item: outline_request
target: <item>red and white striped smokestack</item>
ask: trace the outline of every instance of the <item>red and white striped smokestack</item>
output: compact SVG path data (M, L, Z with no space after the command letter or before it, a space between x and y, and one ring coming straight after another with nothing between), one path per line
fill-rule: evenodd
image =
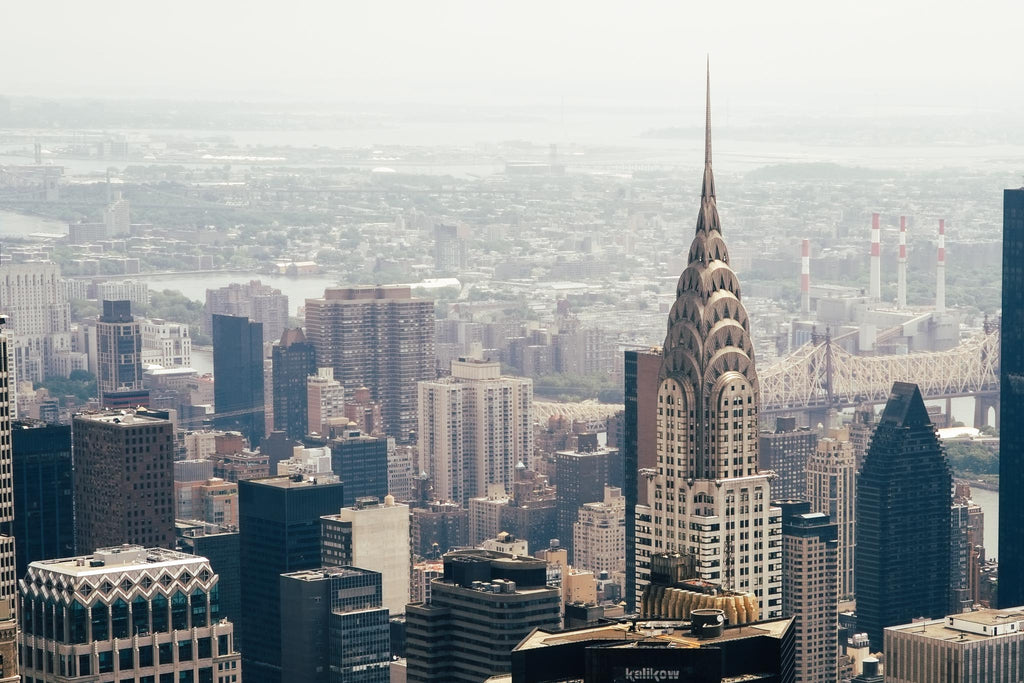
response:
M945 267L946 263L945 252L945 223L944 219L939 219L939 227L937 257L936 279L936 301L935 308L937 313L941 313L945 312Z
M880 213L872 213L870 265L869 295L872 301L879 301L881 296L880 277Z
M806 320L810 315L810 301L809 280L810 276L809 261L810 257L809 250L809 240L805 238L802 242L801 271L800 289L801 295L801 313Z
M901 215L900 220L898 267L897 298L897 308L902 309L906 307L907 303L906 279L907 267L906 240L906 217Z

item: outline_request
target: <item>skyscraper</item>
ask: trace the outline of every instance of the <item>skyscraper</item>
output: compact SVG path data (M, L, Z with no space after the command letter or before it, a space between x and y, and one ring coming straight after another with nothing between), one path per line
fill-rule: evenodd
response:
M1001 608L1024 605L1024 536L1019 532L1024 526L1024 380L1024 298L1020 295L1024 288L1024 188L1004 190L1003 236L1001 349L1000 370L1000 470L999 531L999 578L998 601Z
M625 501L620 489L605 486L603 501L584 504L578 513L578 520L574 525L574 566L578 569L590 571L596 576L605 571L609 576L614 577L624 572L625 542Z
M776 419L776 428L774 432L763 431L759 438L759 469L776 472L777 477L772 483L773 498L777 500L788 499L803 499L806 493L807 475L806 469L808 460L815 451L818 438L816 433L805 427L800 428L796 427L796 417L781 417Z
M469 525L468 510L455 503L445 502L434 502L425 507L412 508L411 513L411 528L410 532L413 553L423 557L436 557L451 549L468 545L468 531Z
M959 612L970 608L981 601L981 566L985 560L984 539L984 513L982 507L971 500L970 485L958 482L955 486L955 492L951 513L951 540L952 548L950 556L951 564L951 612Z
M418 383L419 442L420 462L430 477L436 499L468 503L469 499L486 495L490 486L497 485L508 491L512 490L516 465L520 463L529 464L533 455L533 385L530 379L502 376L499 362L460 358L451 362L451 377Z
M410 604L407 608L407 636L408 682L413 683L446 683L460 681L476 683L494 675L511 671L511 651L535 628L555 629L559 626L560 598L558 588L546 584L546 562L529 557L518 557L485 550L461 550L444 556L444 577L432 581L430 604Z
M874 406L867 404L862 404L854 411L852 422L848 425L850 440L854 450L856 470L860 470L862 464L877 423Z
M711 161L710 88L708 84L703 184L695 235L688 254L688 264L677 282L677 297L669 315L657 390L657 470L647 472L649 505L637 507L637 546L649 541L652 553L681 553L694 562L696 578L742 592L752 591L758 598L761 619L777 618L781 613L780 510L772 507L769 477L758 472L758 415L760 395L748 317L740 299L740 289L722 234ZM638 588L643 588L638 569Z
M568 551L570 563L575 565L577 561L574 552L574 526L578 520L580 510L585 504L604 501L605 488L608 483L613 455L617 455L617 450L598 446L595 434L580 436L579 450L573 451L559 451L555 453L555 478L558 538L561 546Z
M72 435L75 468L76 540L78 549L111 547L125 543L174 548L173 424L169 421L142 411L109 411L76 415L73 421Z
M64 680L126 681L166 681L223 682L238 674L239 655L234 642L234 625L223 619L218 605L219 579L206 559L163 548L146 548L135 545L119 545L86 555L32 563L28 575L20 582L24 630L21 638L24 653L38 653L38 657L25 657L25 680L44 682ZM57 595L50 586L63 586Z
M0 683L16 683L20 681L16 638L17 628L15 602L17 598L17 578L15 574L16 551L13 525L15 521L15 507L12 456L12 437L11 408L13 403L9 383L11 372L9 347L10 339L8 333L0 332L0 569L0 641Z
M131 302L126 300L112 301L104 300L103 311L96 324L97 360L97 390L103 406L120 406L119 395L124 395L128 400L143 389L142 380L142 338L140 326L131 313Z
M381 501L389 493L388 480L388 461L389 439L365 435L357 430L345 430L341 435L329 440L324 444L330 448L332 470L345 485L345 507L352 507L359 498L374 497Z
M202 522L183 522L179 520L176 524L178 535L177 545L180 551L206 558L210 563L212 570L220 576L221 580L219 587L220 613L237 626L240 622L242 615L242 609L240 579L240 538L238 526L228 527Z
M213 350L215 406L214 425L219 429L240 431L255 449L264 435L264 388L263 335L262 324L244 317L213 315Z
M957 612L935 620L918 621L885 628L885 680L900 683L928 683L952 681L1024 681L1024 663L1018 653L1024 646L1024 607L1000 609L984 609L963 613ZM854 679L854 683L859 683L866 679Z
M404 286L327 288L323 298L306 300L306 334L315 348L319 365L333 368L334 376L345 389L348 400L359 387L368 387L372 400L380 402L385 432L402 443L410 443L417 427L417 406L416 383L436 377L434 353L434 307L432 301L412 297L411 288Z
M381 575L377 572L355 567L326 567L318 569L283 574L281 579L283 683L388 683L391 657L389 613L381 604Z
M18 379L40 382L47 376L58 374L58 355L71 353L70 308L64 283L61 278L59 265L49 262L35 261L16 264L7 263L0 266L0 309L8 318L7 328L10 332Z
M453 225L439 224L434 226L434 252L435 272L440 273L452 273L456 274L467 268L468 254L468 227L461 225Z
M246 284L234 283L218 289L207 289L204 311L204 329L212 335L212 315L223 315L248 318L263 325L264 339L279 339L287 325L289 306L288 297L279 290L263 284L257 279Z
M348 423L345 412L344 389L338 381L333 378L333 368L319 368L306 379L307 433L329 434L332 425L338 423Z
M31 562L75 555L74 505L74 486L72 470L71 429L69 425L47 424L34 421L14 421L12 433L14 500L15 509L14 528L17 550L16 576L22 578Z
M106 230L106 234L108 238L129 235L131 223L130 216L130 202L119 195L111 201L105 208L103 212L103 220Z
M318 568L320 564L320 517L340 509L342 501L342 484L335 480L311 479L296 474L239 482L241 586L243 613L240 628L244 680L248 683L280 683L282 655L281 644L280 578L282 573Z
M646 579L650 572L650 535L645 533L638 543L637 531L637 504L645 506L645 525L650 517L647 485L638 481L638 473L642 469L654 472L656 465L656 423L658 379L662 358L661 349L625 350L624 367L624 390L625 405L623 419L624 496L626 503L626 576L625 597L628 613L636 612L637 578Z
M402 615L410 596L410 518L408 505L396 504L392 497L386 496L382 503L372 498L358 500L354 506L341 508L339 512L321 517L321 561L324 566L340 566L351 565L381 573L382 603L393 615Z
M873 437L857 481L855 570L858 630L867 633L875 651L883 646L883 628L909 622L919 617L943 617L948 608L950 585L950 508L952 500L952 483L950 469L917 385L897 381L894 386Z
M301 328L286 329L279 342L272 347L273 418L275 431L283 431L289 438L300 439L306 436L308 424L308 404L307 383L308 377L316 373L315 349L306 339Z
M783 511L783 611L785 616L795 618L795 681L802 683L834 682L837 678L838 627L837 526L823 512L812 512L809 501L775 501Z
M192 341L188 324L168 322L159 319L151 320L144 319L139 322L142 338L142 350L141 355L143 363L160 365L165 368L191 368L192 360L191 353Z
M816 451L809 460L807 466L807 499L811 504L811 511L825 513L837 526L837 554L838 588L840 599L852 599L854 595L854 562L856 519L855 513L856 495L856 476L854 447L848 439L848 432L844 429L831 432L829 437L819 440Z

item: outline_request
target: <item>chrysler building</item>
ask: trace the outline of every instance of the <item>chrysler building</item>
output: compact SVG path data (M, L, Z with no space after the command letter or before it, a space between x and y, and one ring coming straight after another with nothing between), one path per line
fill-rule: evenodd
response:
M649 506L637 506L637 594L650 581L651 555L678 555L688 577L720 585L723 590L755 594L763 620L782 616L781 512L771 506L770 474L758 472L758 413L760 397L748 317L741 301L739 280L731 268L717 208L711 157L710 83L708 79L706 114L705 160L699 213L686 267L677 282L676 299L668 318L657 390L656 468L640 470L640 486L647 486Z

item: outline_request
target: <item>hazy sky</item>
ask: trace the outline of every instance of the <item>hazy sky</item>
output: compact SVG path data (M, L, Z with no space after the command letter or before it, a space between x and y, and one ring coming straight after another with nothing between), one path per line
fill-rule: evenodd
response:
M0 93L16 94L454 103L533 104L564 100L567 106L592 102L676 106L701 86L704 53L711 53L713 86L718 97L791 113L910 108L1000 111L1024 101L1021 42L1024 2L923 2L903 0L732 2L720 0L660 2L431 0L245 1L1 0L0 7Z

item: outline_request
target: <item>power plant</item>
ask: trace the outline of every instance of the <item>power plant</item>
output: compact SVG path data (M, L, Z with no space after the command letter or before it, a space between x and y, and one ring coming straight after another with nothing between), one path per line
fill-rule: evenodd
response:
M908 286L907 229L916 223L905 215L900 216L895 299L883 300L882 289L883 278L881 252L882 215L875 211L871 216L868 290L831 285L811 286L811 257L809 239L802 239L800 279L800 317L792 322L790 343L793 349L813 340L827 337L847 351L859 355L902 354L921 351L939 351L951 349L959 343L959 314L945 307L945 219L940 219L937 245L935 301L933 305L908 305Z

